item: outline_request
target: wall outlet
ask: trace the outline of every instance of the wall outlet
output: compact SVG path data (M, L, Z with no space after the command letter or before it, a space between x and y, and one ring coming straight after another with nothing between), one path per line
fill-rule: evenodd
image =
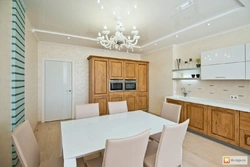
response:
M234 100L238 100L238 95L230 95L230 99Z

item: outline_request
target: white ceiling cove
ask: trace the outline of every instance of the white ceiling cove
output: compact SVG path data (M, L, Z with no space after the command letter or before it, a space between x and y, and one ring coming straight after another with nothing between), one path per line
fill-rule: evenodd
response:
M184 43L241 27L250 25L250 0L23 0L25 4L27 16L33 28L33 31L38 41L51 42L96 48L105 49L97 41L98 32L102 31L105 24L111 32L111 35L115 33L115 24L116 26L115 16L121 16L121 21L126 30L124 35L129 35L134 25L139 31L140 38L136 48L134 49L134 53L142 54L175 44L176 45ZM121 51L127 51L127 48Z

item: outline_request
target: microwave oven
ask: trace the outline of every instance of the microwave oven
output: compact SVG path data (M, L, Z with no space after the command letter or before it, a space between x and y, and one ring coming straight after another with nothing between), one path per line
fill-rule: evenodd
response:
M124 83L124 90L135 91L136 89L136 80L125 80Z
M123 80L111 79L110 82L110 91L123 91L123 86L124 84Z

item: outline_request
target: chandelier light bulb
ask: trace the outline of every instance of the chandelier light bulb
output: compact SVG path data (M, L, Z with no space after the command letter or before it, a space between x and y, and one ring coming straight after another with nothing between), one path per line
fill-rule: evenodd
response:
M107 30L107 26L104 26L104 29Z
M99 31L98 36L101 36L101 33Z
M133 26L133 29L136 30L136 26Z

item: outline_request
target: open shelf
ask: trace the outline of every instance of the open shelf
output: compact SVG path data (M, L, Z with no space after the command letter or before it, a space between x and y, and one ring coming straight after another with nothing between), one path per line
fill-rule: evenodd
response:
M173 74L172 79L175 80L200 80L201 76L201 68L185 68L183 69L173 69L172 72ZM190 77L194 74L195 75L199 74L200 75L197 79L197 77L194 78Z
M200 80L200 78L171 78L174 80Z

